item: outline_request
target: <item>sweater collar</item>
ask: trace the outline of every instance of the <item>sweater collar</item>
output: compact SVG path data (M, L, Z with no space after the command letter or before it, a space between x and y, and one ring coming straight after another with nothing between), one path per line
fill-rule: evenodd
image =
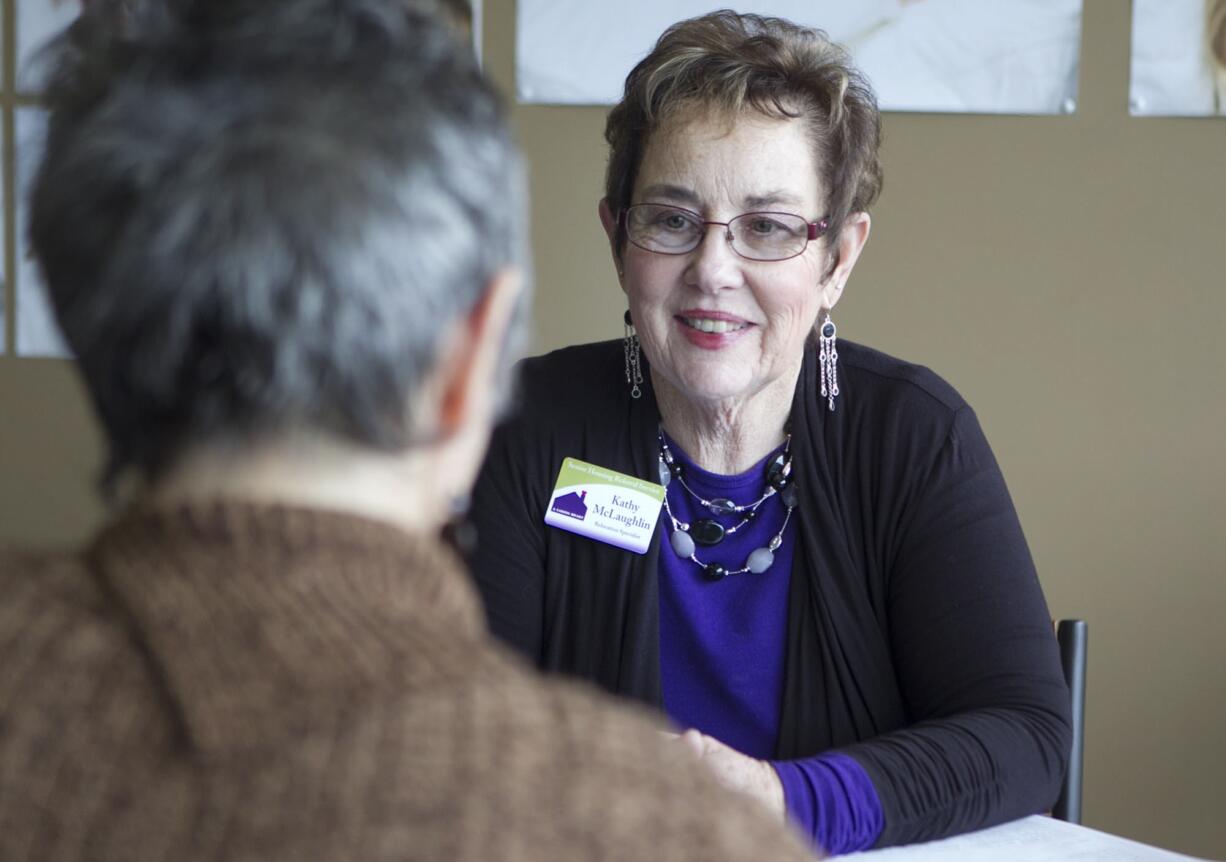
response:
M343 710L357 699L383 694L390 688L422 685L455 675L464 663L458 657L483 640L483 620L479 602L457 557L441 544L382 523L338 512L220 501L174 508L131 511L101 533L89 554L100 581L128 619L157 685L164 687L191 745L201 749L249 748L292 734L295 725L319 717L319 710Z

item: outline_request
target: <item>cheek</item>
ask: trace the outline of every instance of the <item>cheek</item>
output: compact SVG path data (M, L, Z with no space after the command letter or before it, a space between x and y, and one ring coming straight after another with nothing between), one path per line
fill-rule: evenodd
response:
M655 260L645 261L641 260L627 260L622 286L632 306L636 306L645 312L659 312L660 307L666 304L680 275L670 271L663 261Z
M779 337L789 339L795 337L803 338L816 320L821 308L821 291L818 282L817 263L800 266L785 279L780 279L769 284L766 291L760 294L763 307L769 318L779 323Z

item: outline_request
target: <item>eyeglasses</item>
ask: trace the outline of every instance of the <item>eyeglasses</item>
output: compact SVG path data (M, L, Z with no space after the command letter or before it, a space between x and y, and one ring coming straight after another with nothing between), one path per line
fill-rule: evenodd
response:
M685 254L695 249L702 241L710 224L726 227L725 237L735 252L746 259L758 261L780 261L800 255L811 241L825 234L829 227L826 218L812 223L795 214L774 212L750 212L739 215L727 222L704 220L699 214L683 208L659 204L638 204L622 209L619 218L630 242L643 249L655 253L675 255Z

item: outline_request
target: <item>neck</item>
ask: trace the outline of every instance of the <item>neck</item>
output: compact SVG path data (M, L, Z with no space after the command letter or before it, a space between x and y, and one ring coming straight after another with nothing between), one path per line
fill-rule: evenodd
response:
M383 453L332 439L296 436L233 446L214 445L191 450L149 488L146 498L155 505L164 506L218 498L331 510L383 521L415 534L436 534L449 515L449 501L441 498L428 470L428 455L413 453Z
M714 400L696 400L689 398L652 369L652 380L664 428L668 434L697 465L713 473L731 475L746 471L784 442L796 384L801 369L798 362L795 367L762 389L747 396Z

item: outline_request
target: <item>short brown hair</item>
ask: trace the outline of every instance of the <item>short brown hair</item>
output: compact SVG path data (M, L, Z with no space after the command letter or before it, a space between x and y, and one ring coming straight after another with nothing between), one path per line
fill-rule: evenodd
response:
M853 67L845 51L819 30L802 27L783 19L722 10L676 23L663 32L652 51L628 74L622 99L608 115L605 136L610 148L605 194L608 207L615 214L631 204L631 195L648 137L678 111L696 106L714 108L732 117L748 107L772 117L805 119L809 125L826 197L826 214L832 236L837 236L849 214L869 209L880 193L883 176L879 160L880 120L875 94L866 79ZM617 249L624 248L625 237L619 227Z

